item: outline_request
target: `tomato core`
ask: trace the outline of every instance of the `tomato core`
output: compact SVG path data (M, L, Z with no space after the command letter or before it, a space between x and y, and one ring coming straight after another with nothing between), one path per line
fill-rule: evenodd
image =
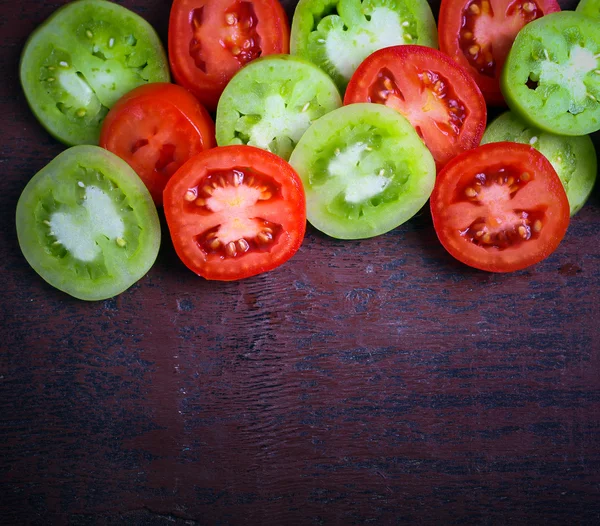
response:
M209 172L196 186L189 188L184 197L190 212L206 215L217 215L218 224L207 229L196 236L195 240L199 248L207 255L216 255L222 258L233 258L241 256L249 251L269 251L276 243L283 229L281 225L254 215L252 211L258 203L281 199L281 185L265 174L245 168L237 168L229 170Z
M463 237L478 246L494 248L501 250L518 245L531 239L536 240L542 231L546 211L544 207L539 207L530 209L514 208L512 202L518 192L524 189L532 180L532 176L527 172L521 173L513 167L506 167L493 172L479 172L471 182L457 188L462 197L457 197L457 202L466 202L468 207L474 205L480 208L479 214L472 213L477 216L468 227L460 232Z

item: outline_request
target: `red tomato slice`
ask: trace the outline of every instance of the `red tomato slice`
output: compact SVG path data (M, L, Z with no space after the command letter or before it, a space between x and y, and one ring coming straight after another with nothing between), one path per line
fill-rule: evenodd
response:
M412 45L401 45L382 49L373 53L361 64L352 77L345 94L344 104L367 102L381 103L398 111L410 121L434 157L438 170L459 153L478 146L485 130L487 112L483 96L471 76L442 52L428 47Z
M271 270L288 260L299 248L304 237L306 222L305 194L300 178L289 164L281 158L264 150L248 146L224 146L200 153L181 167L168 183L164 193L164 207L166 219L177 254L188 268L207 279L228 281L247 277Z
M551 254L558 246L565 234L569 223L569 204L562 183L549 161L530 145L505 142L487 144L466 152L455 158L438 174L430 202L434 226L440 241L452 256L471 267L493 272L507 272L519 270L539 262Z
M442 0L439 13L438 30L440 50L446 53L461 65L467 68L479 86L487 102L492 105L505 105L504 99L500 90L499 79L506 57L519 30L528 23L548 13L560 11L560 7L556 0Z
M138 174L149 190L156 204L161 206L164 187L168 180L184 162L194 155L204 150L216 146L214 124L209 114L193 95L180 86L166 83L156 83L141 86L133 90L120 99L107 114L101 130L99 145L125 160Z
M174 0L171 10L168 35L169 58L172 72L176 82L191 91L211 111L215 111L219 97L227 83L240 68L250 61L269 54L287 54L289 50L289 25L285 11L278 0Z

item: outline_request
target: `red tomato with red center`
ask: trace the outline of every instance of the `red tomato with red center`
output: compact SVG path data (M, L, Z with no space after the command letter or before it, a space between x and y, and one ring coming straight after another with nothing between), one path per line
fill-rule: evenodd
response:
M487 102L492 105L505 105L504 99L500 90L499 81L503 66L516 35L524 25L548 13L560 11L560 7L556 0L441 0L438 24L439 45L440 49L469 71L479 86Z
M267 151L249 146L224 146L202 152L183 165L168 183L164 193L164 211L176 252L187 267L197 274L207 279L228 281L244 278L274 269L294 255L303 241L306 224L306 208L304 191L300 178L291 166L281 158Z
M117 101L104 120L100 136L99 145L125 160L136 172L148 188L156 204L161 206L163 191L166 183L182 164L192 156L216 145L213 121L207 111L188 91L177 85L165 83L156 83L141 86L133 90Z
M174 0L171 10L168 35L169 58L172 72L177 83L187 88L211 111L215 110L221 93L228 82L238 70L251 60L270 54L287 54L289 50L289 25L285 11L278 0Z
M477 85L469 74L442 52L428 47L412 45L401 45L382 49L373 53L360 65L352 77L346 91L344 104L367 102L379 103L393 108L408 119L433 155L438 170L459 153L478 146L485 130L487 113L485 101Z
M549 161L540 153L529 145L505 142L487 144L466 152L455 158L438 174L430 202L434 226L439 239L450 254L463 263L479 269L494 272L507 272L520 270L543 260L555 250L565 235L569 222L569 203L561 181Z

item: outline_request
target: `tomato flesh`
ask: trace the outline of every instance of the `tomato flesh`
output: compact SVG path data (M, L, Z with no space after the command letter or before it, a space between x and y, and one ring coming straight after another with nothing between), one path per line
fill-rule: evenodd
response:
M277 0L175 0L172 5L169 26L169 57L172 71L176 81L191 91L210 111L215 109L220 95L227 83L238 70L249 62L261 56L279 53L289 53L289 27L285 12Z
M561 10L556 0L442 0L440 8L438 31L439 35L440 50L446 53L460 64L468 68L479 86L487 102L496 106L504 103L499 84L499 78L508 53L517 34L526 24L546 14Z
M225 11L224 16L226 25L222 30L220 36L220 43L242 66L261 55L260 41L260 36L256 29L258 21L251 2L238 2ZM190 43L190 53L197 67L206 72L206 63L203 53L203 43L212 38L213 29L204 23L204 5L192 11L191 21L193 38Z
M357 70L350 82L343 103L370 102L383 104L392 108L407 118L430 150L439 170L452 158L463 151L477 146L484 132L486 119L486 106L481 92L469 74L440 51L421 46L405 45L382 49L366 59Z
M195 156L178 170L165 189L165 212L176 250L182 260L191 270L208 279L233 280L254 275L273 269L291 257L298 249L304 236L306 217L304 192L299 178L290 165L273 154L250 146L227 146L212 149Z
M569 204L561 182L548 160L535 149L523 144L501 142L488 144L462 154L450 162L438 175L430 203L436 233L444 246L454 257L466 264L479 269L496 272L508 272L522 269L541 261L555 250L565 234L569 223Z
M183 163L196 154L215 145L214 124L209 114L188 91L177 85L162 83L156 83L137 88L118 101L108 114L102 128L100 138L100 146L116 154L128 163L136 172L147 186L156 204L161 206L164 187L168 180Z

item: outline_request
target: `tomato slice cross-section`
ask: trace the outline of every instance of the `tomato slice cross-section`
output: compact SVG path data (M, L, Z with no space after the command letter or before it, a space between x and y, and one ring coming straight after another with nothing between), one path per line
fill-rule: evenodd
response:
M289 25L285 11L278 0L174 0L170 13L168 44L171 69L176 82L189 90L210 110L215 110L220 95L228 82L239 69L256 58L272 54L286 54L289 50Z
M209 114L193 95L180 86L166 83L153 83L134 89L119 100L105 118L100 135L100 146L116 154L128 163L145 183L157 205L162 205L162 194L168 180L182 164L194 155L215 145L214 124Z
M514 40L520 29L530 22L549 13L561 10L556 0L442 0L440 7L438 29L440 50L447 54L458 63L467 68L479 86L487 102L493 105L504 105L504 100L500 87L500 77L506 58Z
M254 147L240 145L213 148L194 156L177 171L166 186L164 194L164 211L176 251L186 266L199 275L209 279L226 281L244 278L274 269L292 257L301 245L306 227L306 209L304 192L300 178L288 163L274 154Z
M438 175L430 201L434 226L439 239L450 254L463 263L482 270L497 272L516 271L537 263L549 256L558 246L565 234L569 223L569 203L561 181L549 161L535 149L527 145L506 142L488 144L466 152L449 162Z
M485 101L477 85L467 71L458 65L442 52L425 46L404 45L385 48L370 55L359 67L353 76L346 91L344 103L370 102L383 104L396 110L410 121L431 152L439 170L452 158L465 150L478 146L485 129L486 117Z

